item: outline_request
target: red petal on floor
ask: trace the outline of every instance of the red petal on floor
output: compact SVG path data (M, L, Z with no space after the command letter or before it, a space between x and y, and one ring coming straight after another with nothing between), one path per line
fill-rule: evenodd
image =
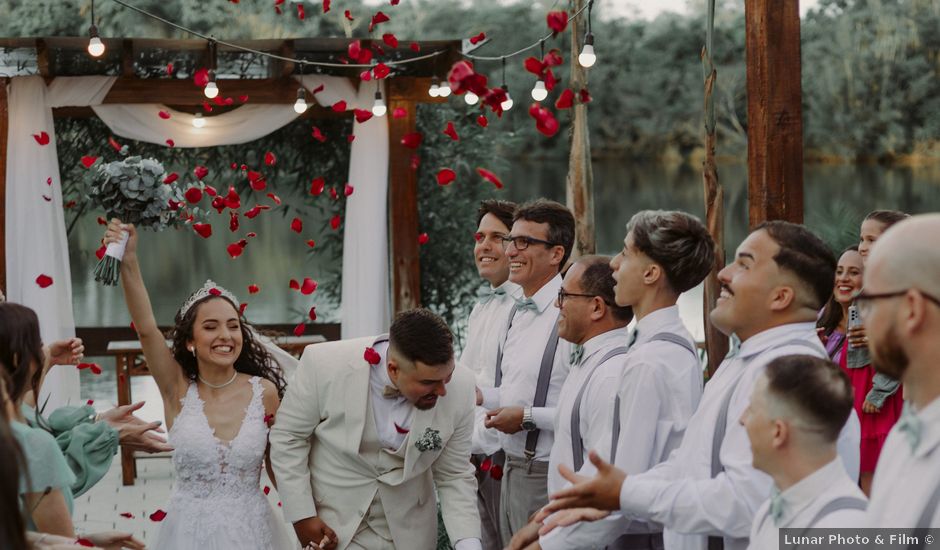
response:
M171 116L169 112L161 110L157 113L160 118L165 120L171 118Z

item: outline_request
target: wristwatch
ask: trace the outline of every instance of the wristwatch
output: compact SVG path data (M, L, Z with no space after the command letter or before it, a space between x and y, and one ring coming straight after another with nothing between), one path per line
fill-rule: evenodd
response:
M523 417L521 425L521 428L526 431L532 431L537 429L532 412L532 407L526 406L523 410Z

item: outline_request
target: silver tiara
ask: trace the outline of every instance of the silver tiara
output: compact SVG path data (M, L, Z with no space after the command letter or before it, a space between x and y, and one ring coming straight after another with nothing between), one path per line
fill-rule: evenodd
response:
M237 308L240 302L231 292L216 284L211 279L207 279L204 285L190 296L180 308L180 317L184 317L191 307L196 303L212 295L225 297L231 301L233 305Z

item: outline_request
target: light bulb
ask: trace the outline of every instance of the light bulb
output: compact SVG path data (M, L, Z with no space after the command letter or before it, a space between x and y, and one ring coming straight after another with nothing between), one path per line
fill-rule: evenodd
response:
M297 98L293 106L293 110L298 114L303 114L307 110L308 106L305 99L305 92L304 88L299 88L297 92Z
M538 79L535 84L531 92L531 96L535 101L540 102L548 97L548 92L545 85L544 81L542 79Z
M594 65L596 61L596 57L593 46L594 40L593 34L589 33L585 38L584 45L581 52L578 57L579 64L584 68L588 68Z
M212 99L218 96L219 92L215 79L214 72L210 70L209 75L209 81L204 88L204 94L207 98Z
M505 91L506 99L501 103L501 107L503 111L509 111L513 107L514 103L509 93L506 85L505 84L501 87Z
M465 102L469 105L475 105L479 100L479 96L469 90L464 96Z
M439 86L438 91L438 97L446 98L451 95L452 91L448 84L444 83Z
M431 84L431 85L428 91L428 94L432 97L438 97L440 92L440 88L437 82L436 81Z
M377 117L381 117L385 115L387 111L387 107L382 97L381 92L377 91L375 95L375 99L372 107L372 111L373 115Z
M192 121L192 125L196 128L202 128L206 125L206 121L203 117L202 113L197 113Z
M106 48L98 35L98 31L96 26L92 25L89 30L90 39L87 48L89 54L95 57L99 57L104 54Z

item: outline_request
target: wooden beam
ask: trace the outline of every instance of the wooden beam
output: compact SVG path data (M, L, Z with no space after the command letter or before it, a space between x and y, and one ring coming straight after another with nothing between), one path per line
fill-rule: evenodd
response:
M749 225L751 229L765 220L784 220L796 223L803 223L803 170L799 0L745 0L748 116L748 177Z
M390 241L393 313L420 306L420 275L418 231L417 174L411 167L411 159L415 152L401 144L403 135L416 131L416 102L396 98L389 101L388 108L390 113L397 108L404 108L408 114L402 118L389 117L390 150L389 155L389 218L388 222Z
M291 61L275 60L273 76L287 77L291 76L295 68L295 63ZM278 54L284 57L294 58L295 56L294 40L284 40L284 42L278 50Z
M135 59L134 44L132 39L123 39L121 43L122 45L122 54L121 63L122 61L121 74L124 77L135 77Z
M48 82L51 77L53 76L50 71L49 54L46 39L38 38L35 42L37 65L38 70L40 75Z
M572 110L572 127L570 137L569 162L566 185L566 201L575 218L575 247L572 253L572 260L583 255L594 254L596 249L594 208L593 175L588 120L588 105L577 101ZM584 18L580 18L571 23L570 49L571 63L570 62L571 87L575 90L587 88L588 78L587 72L579 63L572 61L577 59L581 46L582 33L585 29ZM583 7L585 0L574 0L571 10L578 11Z
M297 118L308 120L342 119L353 117L353 111L348 111L341 113L334 112L331 108L314 104L303 114ZM56 107L52 109L54 118L90 118L98 116L91 107ZM197 112L202 112L202 105L178 105L169 103L168 106L179 111L193 114ZM206 117L208 118L232 110L239 105L231 107L226 107L214 106L213 112Z
M0 289L5 295L7 291L5 235L6 187L6 165L8 142L8 132L9 116L7 87L10 82L10 78L2 77L0 81Z
M146 79L118 77L102 103L109 104L169 103L179 105L201 105L206 99L201 88L194 85L191 79ZM297 82L291 78L279 78L275 79L251 79L217 80L221 97L232 97L236 99L241 95L248 95L250 103L293 104L296 99Z
M387 83L387 89L388 101L396 100L420 103L448 103L448 98L432 97L427 93L432 83L432 77L399 77L397 78L390 78Z

